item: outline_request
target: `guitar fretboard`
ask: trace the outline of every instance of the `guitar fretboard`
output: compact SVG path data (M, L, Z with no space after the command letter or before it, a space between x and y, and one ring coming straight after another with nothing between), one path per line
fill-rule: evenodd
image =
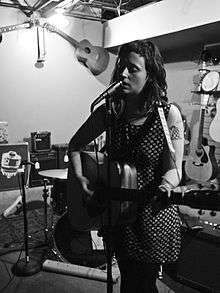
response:
M74 39L62 31L58 29L58 28L47 23L42 27L44 27L49 30L49 31L54 32L61 36L62 37L70 43L76 48L79 46L79 42L78 42Z

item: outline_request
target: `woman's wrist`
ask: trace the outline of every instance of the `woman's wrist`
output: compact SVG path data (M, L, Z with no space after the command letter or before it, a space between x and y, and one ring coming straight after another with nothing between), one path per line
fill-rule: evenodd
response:
M158 188L162 191L167 193L169 199L172 188L170 184L166 182L162 182L161 185L158 186Z

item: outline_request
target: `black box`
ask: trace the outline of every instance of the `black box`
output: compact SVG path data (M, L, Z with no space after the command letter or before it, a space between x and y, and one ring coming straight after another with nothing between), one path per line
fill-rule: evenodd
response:
M47 131L43 131L41 132L32 132L31 135L31 151L34 152L47 152L51 150L51 133Z
M220 293L220 280L219 276L220 270L220 231L210 226L210 228L204 227L202 231L192 230L188 228L182 227L182 251L178 263L172 268L173 270L170 275L177 281L201 292L214 293Z
M41 169L37 170L33 167L31 168L30 177L30 187L41 186L43 185L43 176L39 175L38 172L44 170L58 169L57 168L57 160L56 151L50 150L52 151L41 153L30 153L30 161L34 163L39 162L40 166L40 168ZM52 185L53 178L47 178Z
M0 144L0 162L1 166L0 175L0 191L13 190L19 189L21 184L21 180L19 174L19 172L12 172L13 170L13 166L16 167L16 158L18 156L22 157L17 162L21 161L25 161L29 160L29 154L28 143L23 142L25 143L19 143L9 144L11 143L4 144ZM29 172L30 168L29 166L25 166L25 184L28 184ZM11 153L14 157L10 160L8 156L10 155Z

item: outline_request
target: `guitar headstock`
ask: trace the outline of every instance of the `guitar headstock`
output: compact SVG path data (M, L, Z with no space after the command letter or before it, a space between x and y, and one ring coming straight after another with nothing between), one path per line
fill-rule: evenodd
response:
M220 210L220 192L219 190L207 189L192 189L184 190L181 192L178 190L177 192L176 190L171 192L171 201L177 204L180 204L189 206L193 208L200 208L206 210Z

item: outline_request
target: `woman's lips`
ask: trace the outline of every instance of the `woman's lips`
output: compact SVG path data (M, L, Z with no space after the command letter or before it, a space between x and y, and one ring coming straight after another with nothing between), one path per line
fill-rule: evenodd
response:
M129 84L123 82L122 84L122 88L129 88Z

